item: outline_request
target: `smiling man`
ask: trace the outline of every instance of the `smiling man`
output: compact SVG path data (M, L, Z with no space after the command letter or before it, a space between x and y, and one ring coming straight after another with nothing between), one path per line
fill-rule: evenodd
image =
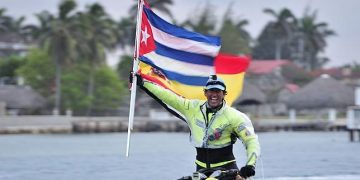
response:
M260 154L260 147L258 139L255 133L250 119L243 113L227 105L224 99L227 93L224 81L219 77L215 75L211 75L208 80L204 89L204 94L208 101L190 99L186 99L174 93L155 84L142 79L141 75L137 75L138 81L138 85L148 94L160 103L168 110L186 122L190 130L190 140L196 149L197 154L195 163L197 170L208 168L238 169L233 152L233 145L237 139L241 139L247 152L247 161L240 170L240 175L246 178L255 175L255 167L256 161Z

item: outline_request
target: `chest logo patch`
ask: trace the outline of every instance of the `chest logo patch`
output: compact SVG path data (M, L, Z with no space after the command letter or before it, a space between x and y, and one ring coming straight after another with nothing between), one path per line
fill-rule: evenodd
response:
M212 141L220 139L220 138L222 134L222 130L219 128L215 128L217 129L213 130L213 133L212 131L210 137L209 135L209 140Z
M222 125L222 126L218 128L212 129L211 130L209 134L209 138L208 138L210 141L219 140L223 134L224 130L230 125Z

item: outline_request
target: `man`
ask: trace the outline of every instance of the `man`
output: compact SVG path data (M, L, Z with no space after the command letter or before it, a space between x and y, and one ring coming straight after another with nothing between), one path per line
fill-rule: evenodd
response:
M224 99L227 93L225 84L223 80L215 75L211 75L208 80L204 89L204 94L208 101L186 99L170 91L150 82L143 80L141 76L137 74L138 80L138 85L148 94L163 105L169 110L185 121L190 129L190 141L195 147L197 152L196 161L197 170L208 168L238 169L233 152L233 145L238 138L242 140L247 152L247 161L244 167L240 168L240 175L245 178L255 175L255 167L256 161L260 154L260 147L257 136L255 133L251 122L247 116L239 111L227 105ZM132 82L132 76L130 76L130 82Z

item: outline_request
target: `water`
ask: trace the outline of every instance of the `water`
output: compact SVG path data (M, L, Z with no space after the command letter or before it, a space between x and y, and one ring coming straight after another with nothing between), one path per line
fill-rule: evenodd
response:
M125 157L126 142L127 134L123 133L110 133L105 134L57 135L0 135L0 180L47 180L51 179L62 180L74 179L79 180L112 180L116 179L145 180L153 179L164 180L176 179L182 176L191 174L194 170L195 149L188 143L188 134L184 133L134 133L132 137L130 157ZM263 179L280 180L290 179L299 180L305 179L312 180L336 180L334 179L360 180L360 143L349 143L347 132L280 132L278 133L259 133L259 137L262 147L262 163L258 161L255 179ZM239 166L246 162L242 145L238 142L235 148Z

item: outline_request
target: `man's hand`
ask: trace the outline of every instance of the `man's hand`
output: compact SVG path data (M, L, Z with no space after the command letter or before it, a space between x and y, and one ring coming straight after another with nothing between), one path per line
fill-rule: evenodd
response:
M131 85L133 82L133 77L136 76L137 78L137 84L138 86L142 86L143 85L143 81L142 77L138 74L136 74L131 71L129 74L129 90L131 86Z
M239 175L237 175L235 180L246 180L244 178Z
M243 167L240 169L240 176L244 178L247 178L255 175L255 167L251 165L247 165Z

